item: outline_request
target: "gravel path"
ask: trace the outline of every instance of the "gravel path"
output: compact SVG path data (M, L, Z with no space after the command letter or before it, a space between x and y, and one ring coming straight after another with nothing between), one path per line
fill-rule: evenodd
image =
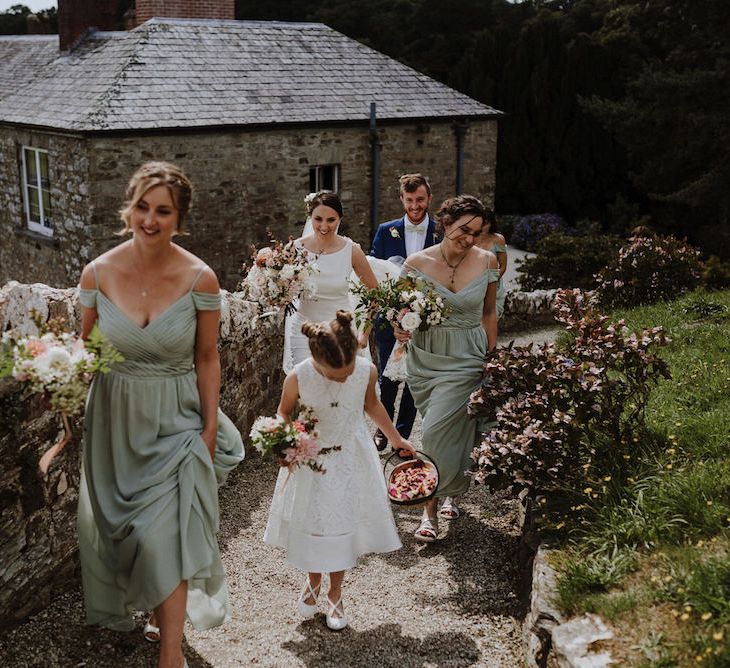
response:
M276 473L275 467L252 456L236 470L221 493L221 547L234 609L232 620L223 627L202 633L186 626L185 651L190 667L289 666L328 667L456 667L476 666L514 668L521 666L521 622L525 605L517 598L520 576L516 503L500 496L491 497L483 487L474 487L462 500L462 516L454 522L442 522L439 540L430 546L416 543L412 535L418 524L419 510L394 510L403 545L400 551L385 555L370 555L345 576L344 599L351 625L339 634L327 630L322 613L309 621L300 621L294 608L304 577L285 563L284 555L261 542ZM142 618L136 631L126 634L84 627L83 604L78 580L48 608L21 626L0 634L0 665L16 667L155 667L157 650L141 638ZM554 336L555 328L531 334L528 339L546 340ZM420 441L420 419L411 440Z

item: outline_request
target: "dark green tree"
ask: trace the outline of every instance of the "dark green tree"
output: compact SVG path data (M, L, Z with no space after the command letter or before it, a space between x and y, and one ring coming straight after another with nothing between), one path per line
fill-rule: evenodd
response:
M625 94L620 96L591 96L584 104L625 146L630 159L631 176L637 189L650 199L653 215L663 229L685 236L724 257L730 256L730 77L730 4L723 0L677 1L668 3L657 0L624 0L607 17L603 29L594 36L597 41L624 53L622 77L627 81Z

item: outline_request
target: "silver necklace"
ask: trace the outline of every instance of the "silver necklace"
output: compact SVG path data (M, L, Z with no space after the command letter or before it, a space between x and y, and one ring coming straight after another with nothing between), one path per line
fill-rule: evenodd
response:
M343 387L346 383L338 383L337 391L333 394L329 385L329 383L336 381L330 381L325 378L325 385L327 397L330 401L330 407L334 408L339 406L339 401L341 392Z

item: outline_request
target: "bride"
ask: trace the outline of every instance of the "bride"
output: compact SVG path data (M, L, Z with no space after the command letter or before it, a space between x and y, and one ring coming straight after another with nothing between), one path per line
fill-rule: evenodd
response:
M301 332L301 326L305 321L316 322L333 320L338 310L353 310L349 295L350 277L353 272L369 289L377 286L377 280L361 247L350 239L339 235L338 228L343 216L342 204L338 194L328 191L319 191L307 200L311 222L305 228L304 235L295 242L308 252L318 270L313 276L317 286L314 298L301 300L295 313L287 319L283 367L287 373L297 364L310 356L308 340ZM358 336L360 347L367 352L368 338L367 332L361 332Z

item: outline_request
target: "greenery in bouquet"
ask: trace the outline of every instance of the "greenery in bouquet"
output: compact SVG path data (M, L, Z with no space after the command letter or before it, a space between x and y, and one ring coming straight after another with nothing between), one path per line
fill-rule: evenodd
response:
M383 326L387 324L396 325L407 332L424 331L434 325L441 324L449 314L450 309L439 294L426 280L409 275L384 281L374 288L370 289L359 283L353 283L351 290L358 300L355 312L356 323L360 326L363 322L371 327L379 317L384 321Z
M71 430L68 418L81 413L84 408L89 386L95 374L108 372L112 364L123 360L122 356L105 338L95 324L86 342L64 328L64 324L59 320L52 320L44 324L38 315L34 314L35 323L38 330L38 335L22 335L11 330L2 334L0 354L0 377L11 376L18 381L29 384L33 391L47 396L53 409L61 413L64 429L61 439L44 454L39 463L42 472L46 473L52 460L71 438Z
M469 411L473 416L496 422L473 453L475 481L488 484L492 489L511 487L530 490L531 494L562 497L573 502L572 509L579 512L590 507L591 502L611 487L625 483L630 473L630 462L645 430L645 410L651 389L661 378L669 378L669 369L657 352L670 341L660 326L632 334L621 320L615 322L598 312L595 295L575 289L559 291L555 305L556 319L565 325L567 334L560 346L546 344L538 348L510 346L499 350L485 362L482 385L470 398Z
M261 416L256 419L249 433L252 445L265 457L273 456L279 459L290 469L305 466L319 473L327 473L321 463L320 458L332 452L340 451L342 446L322 447L319 442L319 433L316 427L318 420L311 408L303 406L294 420L288 422L278 415L271 417Z
M243 265L244 277L241 288L246 298L257 303L261 312L283 310L288 314L295 310L294 301L300 298L313 298L316 293L316 284L313 277L317 270L315 265L311 262L308 251L295 243L291 237L286 243L272 238L269 245L258 250L254 248L252 254L253 266Z
M20 335L11 330L2 334L2 349L0 360L0 376L11 376L21 382L29 383L33 391L47 395L53 409L70 416L82 413L89 385L95 373L109 371L111 364L123 360L122 356L103 336L96 325L85 342L75 334L64 330L61 321L52 321L43 326L36 318L39 335Z
M663 300L671 300L697 287L700 281L702 267L699 250L673 237L647 236L630 237L627 244L621 247L610 263L597 276L597 294L600 304L608 308L625 307L650 304Z

